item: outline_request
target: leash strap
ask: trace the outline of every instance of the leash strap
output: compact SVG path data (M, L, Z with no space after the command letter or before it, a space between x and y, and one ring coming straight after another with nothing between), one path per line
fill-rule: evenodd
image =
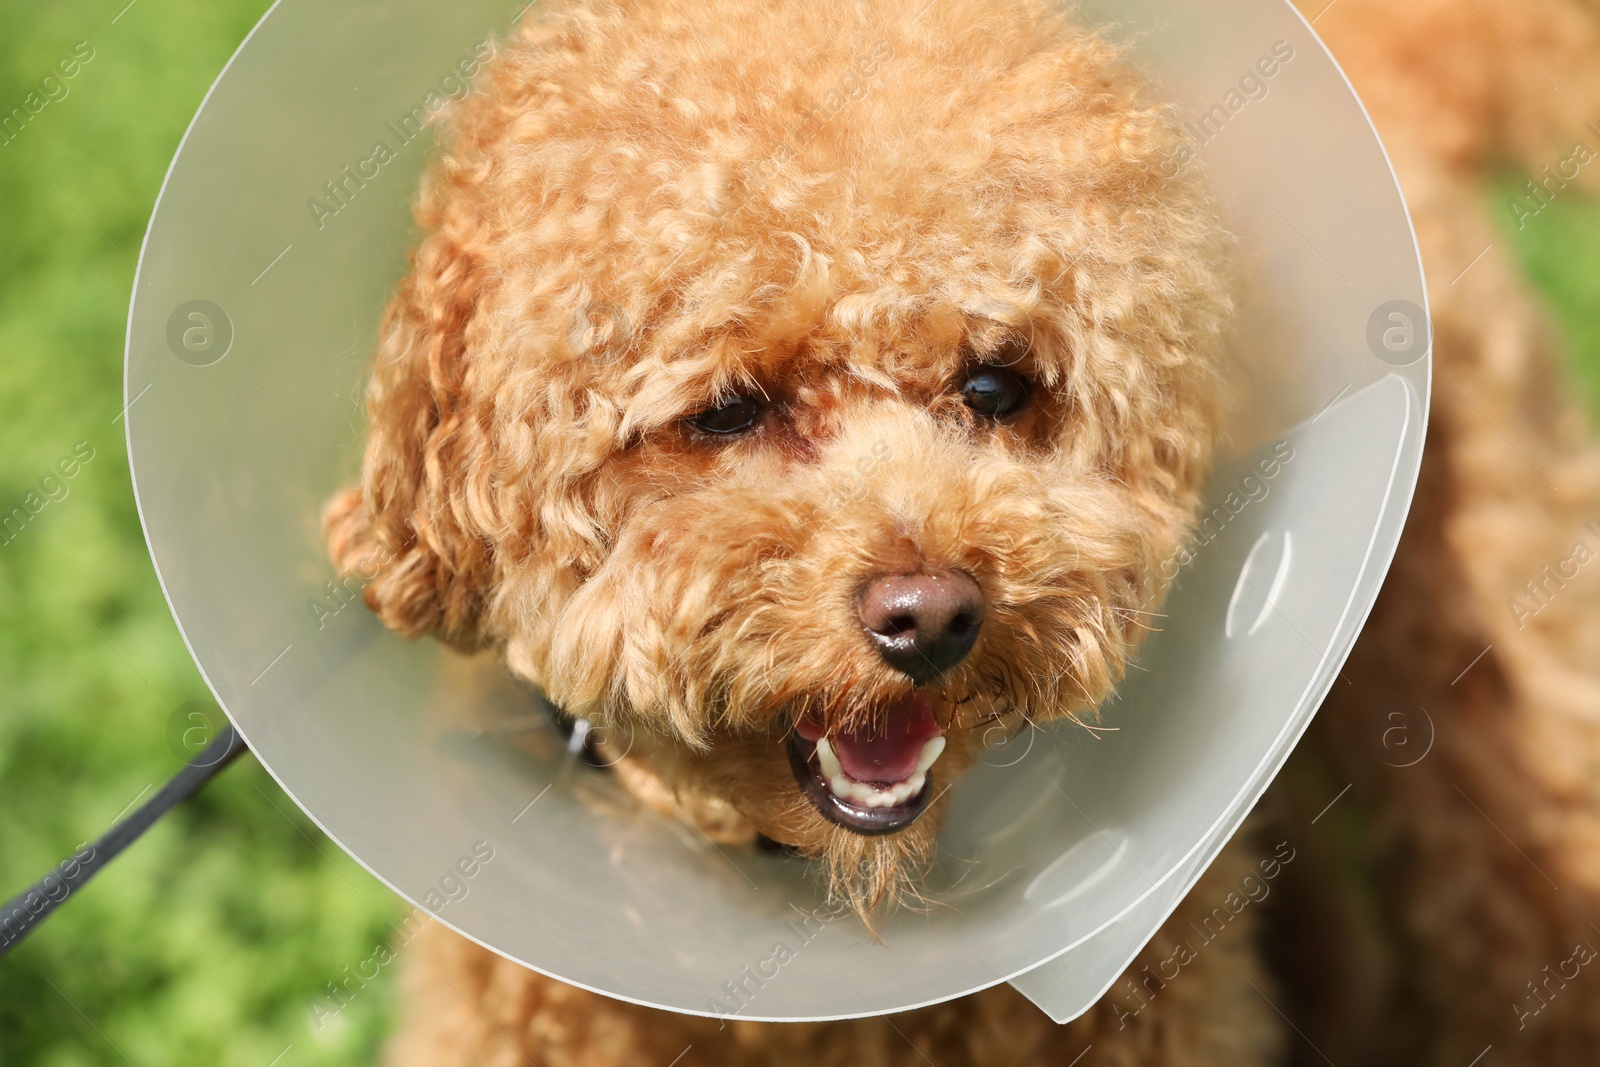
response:
M248 748L230 723L217 737L132 815L112 827L89 848L69 858L30 887L0 906L0 958L4 957L64 901L171 809L191 797Z

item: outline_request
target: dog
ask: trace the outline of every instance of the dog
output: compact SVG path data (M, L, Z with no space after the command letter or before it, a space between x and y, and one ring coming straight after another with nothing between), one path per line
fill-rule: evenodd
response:
M729 845L774 844L812 859L831 894L868 922L917 899L951 783L974 761L986 729L1091 720L1136 651L1162 593L1157 564L1184 546L1220 431L1232 282L1230 244L1198 175L1161 166L1179 147L1169 111L1115 49L1046 0L878 0L782 5L746 0L569 0L531 12L454 112L416 208L425 233L386 315L371 384L362 486L330 500L323 525L336 565L386 560L363 596L394 631L492 653L569 716L629 734L627 753L604 754L637 799ZM438 929L413 945L394 1064L700 1064L1268 1064L1335 1049L1344 1062L1464 1063L1489 1043L1503 1062L1585 1063L1600 1002L1572 979L1530 1019L1511 1010L1584 933L1600 880L1581 860L1600 802L1580 771L1594 762L1592 621L1576 588L1524 633L1507 634L1496 582L1565 537L1571 517L1600 514L1596 453L1550 383L1554 347L1504 259L1488 251L1434 307L1440 379L1460 373L1459 404L1436 388L1429 461L1395 573L1306 754L1297 756L1264 816L1305 842L1290 902L1242 920L1158 996L1106 1001L1060 1028L1006 986L895 1017L787 1026L680 1016L616 1002L525 970ZM1401 22L1369 0L1343 0L1326 24L1385 133L1416 134L1394 150L1428 261L1464 264L1462 225L1487 233L1469 175L1503 143L1535 157L1571 126L1503 56L1502 40L1440 0L1410 0ZM1579 83L1598 19L1579 2L1540 0L1544 22L1487 0L1476 14ZM1435 754L1399 779L1374 766L1368 736L1373 692L1414 695L1442 720ZM1134 989L1261 852L1250 833L1229 846L1125 976ZM1348 855L1314 833L1303 810L1319 786L1341 776L1352 785L1343 809L1383 835ZM1501 447L1514 431L1568 490L1548 494ZM1509 856L1530 850L1568 886L1548 893ZM1455 79L1517 89L1503 113ZM1415 44L1444 27L1461 51L1438 55ZM1489 644L1457 687L1437 684Z

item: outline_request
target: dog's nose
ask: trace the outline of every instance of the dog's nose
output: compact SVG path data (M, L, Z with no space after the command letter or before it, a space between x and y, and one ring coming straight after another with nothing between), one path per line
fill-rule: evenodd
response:
M872 578L861 591L857 609L864 628L884 660L921 685L958 664L971 650L981 628L986 602L976 581L962 572L891 574Z

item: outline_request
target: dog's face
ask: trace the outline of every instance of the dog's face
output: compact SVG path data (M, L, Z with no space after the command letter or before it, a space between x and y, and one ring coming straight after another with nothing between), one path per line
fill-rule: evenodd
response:
M383 552L367 601L396 630L501 648L509 666L570 713L605 724L679 799L724 805L755 831L829 861L836 888L864 908L891 896L931 843L944 790L995 731L1089 714L1119 678L1194 509L1214 430L1214 355L1227 307L1219 232L1191 178L1164 174L1175 145L1167 123L1106 46L1029 2L997 9L972 0L828 6L658 1L625 14L593 4L542 17L501 53L454 117L454 135L421 200L426 237L387 319L373 386L363 500L336 501L328 519L335 555L348 566Z

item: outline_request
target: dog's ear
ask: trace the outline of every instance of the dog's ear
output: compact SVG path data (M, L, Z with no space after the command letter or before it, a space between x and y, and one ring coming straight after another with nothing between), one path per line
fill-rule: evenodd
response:
M465 354L468 330L481 297L477 257L472 254L478 221L460 219L460 213L438 210L439 201L424 193L418 219L432 231L413 253L410 272L385 312L376 364L367 395L368 433L361 487L341 491L324 506L323 532L337 569L365 581L364 600L386 625L409 638L432 634L458 647L474 648L491 640L482 624L483 602L494 578L491 545L472 515L471 500L489 476L485 427L472 411Z

